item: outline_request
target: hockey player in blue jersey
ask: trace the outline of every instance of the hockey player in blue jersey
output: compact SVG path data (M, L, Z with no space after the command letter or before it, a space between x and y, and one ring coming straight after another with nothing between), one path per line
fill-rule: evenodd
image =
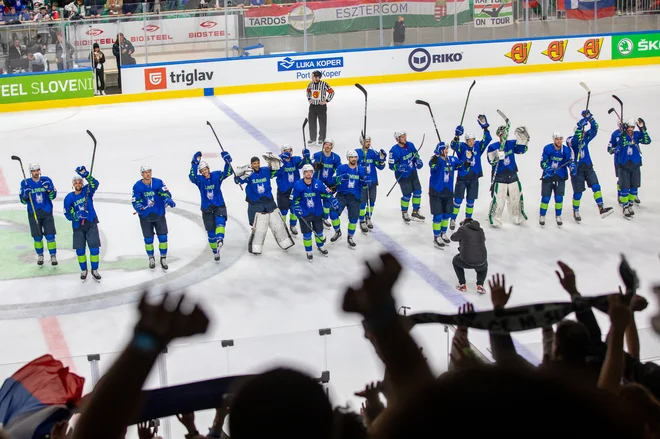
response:
M607 148L608 153L613 156L613 160L615 175L617 178L617 201L620 207L624 207L621 203L621 193L618 178L618 173L617 158L615 154L614 155L614 150L619 141L621 134L622 130L622 126L621 122L617 122L618 129L613 132L608 143ZM636 198L636 203L639 204L639 198Z
M402 218L407 225L411 220L408 214L409 205L412 198L413 208L412 217L421 221L426 218L418 212L421 204L422 189L417 171L423 167L423 162L420 157L414 144L407 141L407 135L404 130L394 132L394 137L397 142L390 150L389 155L388 167L395 172L395 176L402 192L401 205Z
M465 212L466 218L472 218L475 202L478 198L479 188L479 180L483 175L481 160L483 154L492 140L487 119L485 115L479 115L477 120L483 131L483 135L480 141L475 141L475 135L471 133L466 134L464 143L460 143L460 136L463 135L464 129L462 126L458 126L455 131L455 136L450 145L451 149L455 152L457 157L463 162L469 161L470 165L459 169L456 184L454 190L454 205L449 227L451 230L455 230L455 222L458 215L464 198L466 199L466 207Z
M430 171L429 194L429 200L433 223L433 227L434 243L437 248L444 249L445 245L451 242L446 234L453 209L454 183L454 174L457 169L469 166L471 159L466 158L464 162L458 157L448 155L448 150L444 142L439 142L434 151L434 156L429 160Z
M646 125L643 119L640 118L636 120L632 119L623 124L623 131L616 144L611 150L611 153L615 155L616 160L620 191L620 202L623 206L623 214L625 218L631 219L634 214L633 205L638 194L638 189L641 185L641 173L642 159L641 155L640 144L650 144L651 140L648 134ZM635 124L639 130L635 131Z
M596 136L598 132L598 124L589 110L582 111L582 119L578 122L573 136L569 136L566 140L566 144L572 151L577 170L576 173L571 175L571 180L573 192L573 216L576 222L581 222L581 217L579 211L581 198L585 189L585 185L592 189L594 199L598 206L601 217L604 218L610 215L613 211L611 207L605 207L603 201L601 189L596 172L595 172L589 149L589 144ZM585 130L587 125L589 125L589 130Z
M196 152L191 161L191 167L189 175L189 180L199 188L201 199L201 207L203 224L207 232L208 242L214 256L215 261L220 261L220 250L224 242L225 232L225 228L227 220L227 210L221 188L222 183L232 174L231 163L232 159L228 152L222 151L221 156L225 163L223 171L215 171L211 172L208 164L204 161L200 161L202 157L202 152Z
M334 147L334 143L333 139L329 138L324 140L322 151L316 152L313 156L312 161L315 171L315 178L320 180L334 192L336 189L335 174L336 170L341 164L341 160L340 156L332 151ZM324 226L329 229L331 226L330 222L328 221L330 209L324 206Z
M371 148L371 137L367 135L364 139L361 135L359 141L363 148L356 149L358 156L358 166L364 167L371 182L369 185L362 188L360 200L360 213L359 220L361 231L366 234L373 226L371 219L373 212L377 195L378 177L377 170L384 170L387 154L382 148L379 153Z
M306 147L303 151L303 156L293 156L293 150L291 145L285 144L280 147L281 152L280 157L282 164L275 174L277 187L277 205L285 221L288 213L289 217L289 229L292 235L298 235L297 225L298 219L293 210L289 213L290 207L290 197L293 186L300 178L300 170L304 164L310 163L310 152Z
M563 199L565 192L565 183L568 178L568 170L570 169L571 175L575 175L577 171L577 167L572 159L572 153L568 146L563 145L563 136L558 132L554 132L552 137L553 143L546 145L543 150L540 165L543 171L541 190L541 198L539 223L542 227L546 223L545 218L548 208L548 204L554 191L556 224L561 227L563 223L561 216L563 207Z
M358 155L355 150L350 150L345 154L349 164L344 164L338 167L335 174L337 188L336 193L336 198L339 203L339 208L331 210L330 215L335 233L331 240L333 243L340 239L342 235L339 217L345 208L347 209L349 222L348 229L347 242L350 248L354 248L356 245L353 239L359 217L361 192L363 186L368 186L371 182L364 167L358 166L357 161Z
M51 179L41 175L41 169L38 163L33 163L28 166L32 177L21 182L19 198L22 204L27 206L28 221L30 229L31 235L34 241L34 248L37 254L37 264L41 267L44 263L44 259L43 238L46 238L47 247L50 255L50 261L52 266L58 265L56 254L56 229L53 214L53 206L52 201L57 197L57 191Z
M240 166L236 168L237 182L246 184L245 192L248 205L248 220L252 230L248 245L248 251L253 254L261 254L266 234L269 227L281 248L285 250L294 245L293 241L284 221L283 217L278 209L273 197L271 181L282 165L282 160L270 152L262 157L268 164L262 168L259 157L252 157L249 166Z
M332 195L332 191L321 181L313 177L314 173L314 167L308 163L302 166L303 178L295 183L292 189L290 197L291 205L292 210L301 221L300 226L303 237L303 242L308 260L312 261L313 257L312 248L312 234L314 234L317 248L322 255L327 256L328 252L324 247L326 240L323 235L324 228L323 224L324 206L334 204L333 209L339 209L339 202Z
M166 260L168 249L168 228L166 218L166 206L173 208L176 206L171 194L163 181L157 178L152 178L152 168L147 165L143 165L140 170L143 178L134 184L132 191L132 205L139 217L141 229L144 239L145 247L149 260L149 268L155 268L154 245L154 235L158 237L159 244L160 264L163 270L168 270Z
M75 169L77 175L72 180L74 190L65 197L63 210L66 218L72 222L73 234L73 249L75 249L81 272L80 278L84 283L88 274L88 268L86 256L86 247L89 247L92 277L99 283L102 278L98 272L100 248L101 244L98 226L99 220L94 208L93 197L98 189L99 183L87 170L83 165Z
M508 126L499 126L496 132L498 140L489 145L487 157L492 167L493 182L491 206L489 212L489 221L492 227L499 227L503 224L501 220L505 204L508 204L509 215L514 223L518 225L528 219L524 211L524 203L522 187L518 177L518 170L514 154L524 154L528 150L529 135L525 127L518 127L515 132L516 140L507 140Z

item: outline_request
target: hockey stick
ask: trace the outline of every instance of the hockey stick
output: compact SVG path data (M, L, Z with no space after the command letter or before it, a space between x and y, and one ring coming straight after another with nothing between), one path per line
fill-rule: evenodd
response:
M497 112L505 121L505 125L504 140L500 142L500 149L501 151L504 147L508 138L508 135L510 127L510 122L508 118L502 111L498 109ZM499 166L500 160L498 160L496 164L492 174L490 188L491 196L494 196L493 190L494 188L494 180Z
M436 134L438 138L438 142L441 142L441 138L437 128L436 122L430 105L428 102L421 100L416 100L415 103L421 105L426 106L428 109L430 113L434 126ZM421 150L421 145L420 148Z
M21 158L17 156L13 155L12 154L11 159L14 160L18 161L21 168L22 173L27 188L27 180ZM30 193L28 196L29 201L31 207L33 211L33 216L36 224L38 225L38 221L37 219L36 212L32 198Z
M400 179L403 174L401 174L396 180L394 184L391 189L390 189L386 195L387 198L396 186L399 182ZM423 138L419 148L418 151L419 154L419 150L420 152L424 144L425 138L425 134L423 134Z
M589 106L591 92L586 83L582 82L578 83L584 88L587 93L587 100L586 104L585 111L588 110Z
M308 123L308 118L305 118L302 126L303 142L303 152L304 154L304 150L307 149L306 144L307 146L305 131L305 129Z
M624 115L623 108L623 103L621 99L615 95L612 95L613 98L619 103L620 107L620 113L619 115L620 119L622 125L623 123L623 119Z
M470 95L472 89L476 84L476 80L474 80L469 89L468 92L465 103L461 119L460 125L463 125L464 118L466 111Z
M365 139L366 137L367 117L367 92L365 88L361 85L357 83L355 85L364 95L365 104L364 111L364 121L362 133L362 138Z
M207 124L211 129L222 152L226 152L225 151L213 127L209 121L206 121ZM237 179L233 166L229 163L232 173ZM238 184L241 190L243 190L242 184L239 181Z
M86 130L86 132L91 138L93 142L93 151L90 169L88 176L93 178L93 171L97 146L97 141L95 137L90 130ZM85 196L85 200L83 205L84 207L84 211L87 212L87 205L90 189L88 188ZM84 218L81 222L82 225L86 224Z
M611 108L608 110L608 114L610 114L615 113L615 114L619 120L620 124L621 122L621 118L619 114L615 108Z
M572 160L556 168L555 172L565 167L570 165L570 164L574 162ZM538 180L543 180L543 177L542 177Z

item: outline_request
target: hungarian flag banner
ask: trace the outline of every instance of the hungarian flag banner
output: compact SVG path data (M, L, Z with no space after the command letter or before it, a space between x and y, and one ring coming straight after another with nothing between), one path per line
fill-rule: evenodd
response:
M598 18L605 18L615 16L615 0L557 0L557 10L565 10L567 19L594 20L595 14L596 12Z
M301 35L306 27L308 34L323 34L347 32L374 29L379 29L380 22L379 17L383 16L383 29L391 30L399 16L403 16L408 28L423 27L453 26L455 14L458 25L471 21L469 0L433 0L389 1L367 0L330 0L328 1L307 2L306 7L301 3L286 5L275 4L246 10L245 23L246 37L258 37L284 35Z

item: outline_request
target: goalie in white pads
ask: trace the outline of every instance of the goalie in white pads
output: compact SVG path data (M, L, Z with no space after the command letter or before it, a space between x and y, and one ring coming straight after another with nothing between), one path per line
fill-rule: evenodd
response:
M306 164L302 167L303 175L303 179L297 181L294 185L291 192L290 198L292 210L300 220L300 225L307 258L311 263L313 258L312 247L312 234L314 234L317 248L322 255L327 256L328 252L324 247L326 239L323 235L324 225L323 226L324 207L334 204L333 209L339 209L339 202L332 195L332 190L327 187L324 183L317 179L313 178L314 168L311 164Z
M510 217L515 224L521 224L527 217L524 211L524 203L522 189L517 173L518 169L515 160L515 154L524 154L528 150L529 135L525 127L518 127L515 132L517 140L507 140L508 134L508 124L497 128L496 135L500 138L488 147L488 159L492 166L492 186L491 191L493 196L489 213L489 221L491 226L498 227L502 225L502 216L504 208L507 203Z
M294 243L284 220L273 198L271 182L270 181L281 166L281 160L270 152L263 156L268 165L263 167L260 166L260 159L256 156L251 158L250 165L236 167L236 182L246 184L246 200L248 204L248 218L252 231L248 245L248 252L255 254L261 254L268 229L270 228L279 246L285 250L291 247Z

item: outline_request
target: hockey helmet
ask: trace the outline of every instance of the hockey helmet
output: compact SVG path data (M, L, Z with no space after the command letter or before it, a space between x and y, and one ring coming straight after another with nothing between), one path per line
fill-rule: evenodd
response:
M464 135L466 136L464 137L466 141L470 139L476 139L475 135L472 133L468 133Z
M348 159L353 158L357 158L358 156L357 152L354 150L348 150L346 154L346 158Z
M315 77L321 78L322 76L322 72L318 70L316 70L312 72L312 76Z
M302 171L303 173L309 171L314 171L314 167L310 164L306 164L302 167Z
M83 181L84 179L79 175L74 175L72 178L72 183L73 183L77 181Z
M37 163L30 163L29 166L29 170L32 171L41 170L40 165Z
M394 137L397 142L398 142L400 137L407 134L405 130L394 131Z
M504 125L502 125L498 127L496 131L496 135L499 137L503 136L505 134L506 128Z
M280 151L283 152L288 151L292 151L293 149L291 145L287 144L284 144L280 146Z
M552 138L554 142L555 138L556 139L560 138L563 139L563 135L559 132L553 132Z
M624 123L624 129L628 129L628 128L632 127L634 128L636 124L636 122L634 118L628 118Z
M324 147L326 143L330 143L331 144L331 148L334 148L334 144L335 144L333 139L331 138L327 138L323 141L323 145Z
M140 169L140 173L143 173L147 171L151 171L152 169L150 165L142 165Z
M210 169L208 163L204 161L200 161L199 166L198 164L198 168L201 172L201 170L207 168L205 169Z
M363 137L362 134L359 138L359 143L363 146L365 145L367 140L370 141L371 141L371 136L369 136Z

